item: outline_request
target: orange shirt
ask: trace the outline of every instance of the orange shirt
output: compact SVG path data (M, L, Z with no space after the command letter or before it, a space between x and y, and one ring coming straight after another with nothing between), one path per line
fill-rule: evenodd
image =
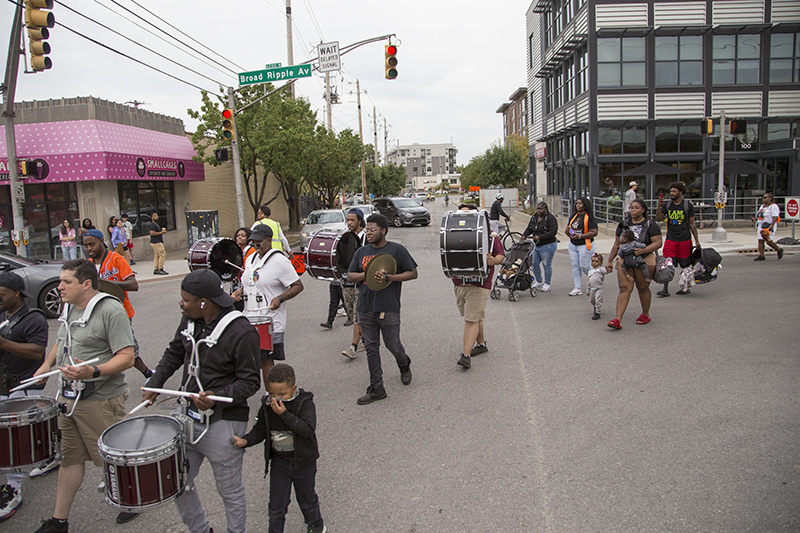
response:
M109 250L105 258L98 271L100 279L116 281L124 281L135 275L126 259L121 255ZM123 305L130 319L134 316L134 310L130 301L126 290Z

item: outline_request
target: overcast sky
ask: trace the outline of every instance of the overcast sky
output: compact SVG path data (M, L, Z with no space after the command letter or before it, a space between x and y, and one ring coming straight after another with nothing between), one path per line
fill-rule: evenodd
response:
M365 143L373 143L373 105L377 109L379 137L378 146L383 153L383 118L389 123L389 146L397 144L453 142L458 149L458 164L465 164L502 136L501 116L494 112L517 88L526 85L525 44L525 12L530 0L505 0L496 3L447 0L388 2L360 0L292 0L295 64L316 56L315 46L321 42L339 41L340 47L372 37L394 33L399 43L397 80L384 80L384 42L365 45L343 56L343 70L332 78L341 103L333 106L333 129L359 131L355 79L361 81ZM21 65L15 101L25 101L89 95L121 103L137 100L145 103L142 108L182 119L189 132L197 126L185 110L200 108L199 90L131 61L69 32L61 23L100 42L205 89L216 92L220 83L237 87L236 72L262 69L266 63L287 63L285 0L182 0L174 1L134 0L223 57L201 47L138 7L133 0L66 0L55 5L56 26L51 32L53 69L37 74L23 74ZM324 75L315 74L296 83L297 95L307 98L324 123ZM210 81L169 62L67 9L71 8L214 80ZM14 5L6 0L0 4L0 40L6 53ZM223 69L124 10L124 6L227 67ZM163 37L168 43L133 25L127 17Z

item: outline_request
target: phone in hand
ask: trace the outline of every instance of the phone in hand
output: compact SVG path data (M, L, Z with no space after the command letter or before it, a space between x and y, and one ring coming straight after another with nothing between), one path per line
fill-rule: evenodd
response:
M660 201L662 201L663 203L664 197L664 193L662 192L663 193L659 193L659 197Z

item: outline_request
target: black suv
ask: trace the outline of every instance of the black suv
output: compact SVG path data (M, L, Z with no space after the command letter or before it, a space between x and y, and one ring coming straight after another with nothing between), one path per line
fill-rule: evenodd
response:
M404 225L420 224L424 226L430 225L431 219L430 212L419 204L416 200L410 198L398 197L389 197L387 198L378 198L373 203L376 210L387 218L390 223L397 227Z

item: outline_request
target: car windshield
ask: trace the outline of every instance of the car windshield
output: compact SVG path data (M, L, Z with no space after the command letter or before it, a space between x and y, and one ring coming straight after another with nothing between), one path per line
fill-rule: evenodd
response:
M398 207L420 207L419 203L414 200L410 199L403 198L401 199L397 199L393 200L394 204Z
M331 223L344 222L344 217L342 212L314 212L309 215L306 221L306 224L324 224Z

